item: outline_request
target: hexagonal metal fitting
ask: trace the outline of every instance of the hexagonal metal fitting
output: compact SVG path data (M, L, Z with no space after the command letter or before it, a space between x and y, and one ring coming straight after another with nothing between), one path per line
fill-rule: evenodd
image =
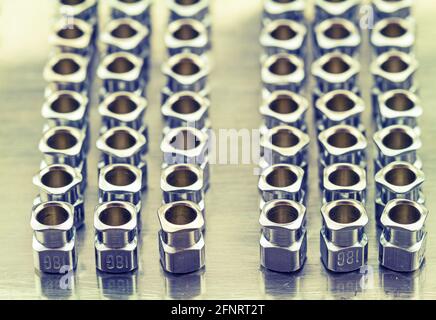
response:
M407 199L415 201L421 204L425 202L424 195L422 191L422 186L425 179L425 175L421 170L407 162L399 161L395 161L378 171L375 176L376 195L375 196L375 208L376 218L378 222L386 204L393 199Z
M262 210L266 202L277 199L283 199L292 200L303 204L306 202L305 173L303 169L295 165L283 164L275 164L263 170L259 178L258 187L261 196L260 209Z
M208 26L210 25L209 16L209 0L167 0L167 6L170 11L170 21L189 18L197 20L202 22Z
M377 96L377 103L375 106L376 124L379 130L394 125L404 125L413 128L420 135L420 129L418 124L418 120L421 116L423 112L420 98L414 93L410 91L401 89L397 89L395 90L391 90Z
M46 98L56 91L65 90L70 90L85 94L88 92L91 79L88 76L89 58L73 53L57 53L50 58L44 69L43 76L48 85L45 92Z
M263 135L260 142L262 159L261 157L259 164L263 169L270 165L283 163L286 164L291 164L299 166L306 172L308 162L307 157L307 152L310 139L307 134L297 128L285 125L281 125L273 128Z
M81 19L87 22L93 26L97 24L98 20L97 18L98 4L97 0L83 0L79 1L75 0L60 0L59 13L64 16L71 18L76 18Z
M292 54L303 58L305 55L308 32L305 25L293 20L281 19L268 22L263 28L260 37L260 43L264 48L266 56L269 56L280 53Z
M283 90L279 90L271 93L264 101L260 107L260 112L263 117L264 121L263 125L261 127L261 133L263 134L267 133L268 129L271 129L277 126L285 125L295 127L307 133L307 126L305 117L309 107L308 100L304 97L291 91Z
M307 243L306 220L306 208L301 204L297 202L289 200L274 200L267 203L260 214L259 222L262 228L262 233L260 241L260 257L261 265L267 269L279 272L293 272L302 268L306 259Z
M321 93L327 93L334 90L342 89L356 92L357 88L358 75L360 71L360 65L359 61L348 55L340 52L332 52L326 54L315 60L312 66L312 73L317 82L317 91Z
M114 273L123 273L133 271L138 267L137 246L138 223L136 209L132 203L120 201L112 201L98 205L95 210L94 219L94 225L96 233L95 242L95 247L96 265L97 269L103 272Z
M108 130L100 136L96 143L97 148L101 151L101 159L99 163L99 169L110 164L130 164L139 168L142 172L142 189L144 190L147 186L147 163L145 158L147 150L147 142L145 136L139 132L131 128L124 126L117 127L114 127Z
M366 168L366 157L367 139L361 131L354 127L347 125L337 125L323 131L318 135L318 139L320 152L320 166L321 172L324 167L337 163L349 163L358 165L359 167Z
M293 0L281 1L275 0L264 0L263 13L264 20L267 23L272 20L283 19L287 19L297 21L304 21L304 14L306 3L304 0Z
M370 41L375 53L377 56L385 52L392 50L396 50L408 53L412 51L414 46L416 37L415 32L415 21L411 18L404 19L393 17L381 20L375 24L374 28L371 33Z
M158 211L158 216L161 227L159 234L159 246L161 263L165 271L172 273L188 273L196 271L204 267L205 263L205 245L202 233L204 226L204 220L199 207L194 202L186 201L179 201L162 205Z
M34 265L36 270L46 273L59 273L63 270L66 271L75 269L77 263L77 259L75 247L74 209L72 205L66 202L48 201L37 205L32 208L31 226L33 230L33 239L32 244L34 255Z
M152 4L152 0L137 0L133 1L117 0L110 0L109 5L111 8L111 15L113 19L129 18L134 19L138 21L142 24L146 26L150 29L151 24L150 11Z
M381 19L392 17L396 17L405 18L409 17L411 15L411 11L413 4L413 0L399 0L395 1L385 0L373 0L372 3L373 9L375 14L375 18L377 21Z
M295 55L284 53L278 53L267 58L263 63L261 74L264 89L270 92L281 90L287 90L299 93L304 86L306 77L304 61L302 59Z
M210 128L209 113L210 101L198 93L190 91L182 91L172 95L161 107L161 112L164 117L166 124L164 131L165 134L172 129L180 127L192 127L206 132Z
M384 92L395 89L412 89L416 85L415 81L415 77L418 67L418 62L414 56L397 50L390 50L378 56L371 65L371 72L374 78L376 88L382 92Z
M72 20L64 17L59 20L55 23L52 31L49 36L49 44L60 52L77 54L91 58L95 52L94 35L94 27L81 19L76 19Z
M426 240L425 222L428 215L428 209L421 204L410 200L402 199L397 199L389 202L386 206L381 218L381 223L383 231L380 237L379 250L380 252L379 257L380 263L383 267L400 272L411 272L420 268L425 258Z
M373 137L375 144L377 153L374 161L375 165L375 170L377 171L394 161L405 161L415 165L417 168L422 169L422 162L417 153L422 146L422 142L418 133L412 128L405 125L392 125L376 132Z
M319 132L337 125L347 125L360 128L363 133L364 129L361 122L362 113L365 111L365 104L363 99L353 92L346 90L335 90L321 96L315 103L316 126Z
M358 11L362 0L343 0L339 1L325 0L315 0L315 19L318 23L330 18L339 17L352 21L357 21Z
M314 34L314 38L315 52L317 57L320 57L325 54L335 51L341 52L350 56L354 56L359 49L361 42L360 32L354 23L349 20L341 18L331 18L321 22L315 27Z
M141 194L143 181L142 176L142 171L133 165L127 164L111 164L104 167L100 170L98 183L99 187L99 202L102 203L112 201L123 201L132 203L135 206L139 221L139 217L141 208Z
M323 174L323 186L322 190L323 196L323 203L344 199L353 199L361 202L364 204L366 200L366 190L367 186L366 173L365 169L353 164L345 163L336 163L325 168Z
M206 54L210 47L208 31L205 25L199 21L194 19L180 19L172 22L168 25L164 40L170 56L171 56L185 52L190 52L199 55Z
M321 209L321 213L323 224L320 234L320 243L321 259L325 267L332 272L349 272L357 270L366 264L368 256L368 239L365 231L365 227L368 222L368 217L363 204L355 200L346 199L348 200L338 200L324 204Z

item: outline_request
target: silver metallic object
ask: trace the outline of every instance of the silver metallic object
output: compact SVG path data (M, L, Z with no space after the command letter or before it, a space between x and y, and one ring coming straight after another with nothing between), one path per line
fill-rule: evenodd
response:
M314 32L314 47L316 56L319 57L329 52L338 51L351 56L355 55L361 44L361 38L360 31L354 23L346 19L340 18L333 18L322 21L316 26Z
M424 260L425 256L427 233L425 229L425 222L428 215L428 210L422 205L411 200L397 199L389 202L386 206L381 218L381 223L383 230L380 237L379 250L379 257L380 263L383 267L400 272L411 272L419 269Z
M167 6L170 11L170 21L181 19L189 18L201 21L203 23L207 26L211 25L210 24L209 11L209 0L167 0Z
M300 203L305 204L306 200L307 191L305 187L305 173L303 169L297 166L288 164L277 164L266 168L262 172L259 178L258 186L261 197L260 206L261 211L266 203L272 200L279 199L283 199L292 200Z
M368 217L364 206L359 201L347 199L349 200L337 200L324 204L321 210L321 214L323 222L322 228L320 234L320 243L321 259L325 267L329 270L335 272L349 272L358 270L366 264L368 256L368 239L365 231L365 227L368 222Z
M328 128L341 124L348 125L358 128L363 132L364 130L361 120L362 114L365 109L365 104L362 98L351 91L345 90L335 90L321 96L315 103L316 125L318 132L320 132Z
M136 20L128 18L111 20L105 27L103 32L100 37L101 41L107 48L107 53L124 52L128 52L144 59L148 59L150 52L150 33L148 28Z
M134 19L138 21L142 24L146 26L150 29L151 24L150 11L152 4L152 0L136 0L132 1L120 0L110 0L109 5L111 8L111 14L113 19L128 18Z
M147 163L145 157L147 149L147 141L143 134L133 129L123 126L118 127L114 127L108 130L100 136L96 143L97 148L101 151L101 159L99 163L99 169L109 164L130 164L139 168L142 172L142 190L146 189L147 185Z
M302 268L306 259L307 243L306 220L306 208L301 204L297 202L289 200L274 200L267 203L260 214L259 222L262 228L262 232L260 242L260 255L261 265L267 269L279 272L293 272Z
M413 0L398 0L394 1L390 0L372 0L372 4L375 15L376 20L378 20L389 17L397 17L406 18L410 16L413 4Z
M267 56L273 55L279 53L293 54L303 58L305 57L306 49L306 44L308 33L307 29L305 25L292 20L278 19L279 20L274 20L268 23L263 27L260 37L260 42L264 49Z
M172 22L168 25L164 40L170 56L185 52L190 52L199 55L205 54L209 49L210 43L207 29L200 21L193 19L180 19Z
M397 50L391 50L381 54L374 60L371 66L371 72L374 78L375 86L379 92L384 92L395 89L409 89L413 91L416 91L415 75L418 68L418 62L414 56Z
M388 18L381 20L375 24L374 28L371 33L370 40L372 46L376 55L379 55L392 49L409 53L412 51L415 44L415 21L410 18L405 19L392 17L394 18Z
M71 204L57 201L49 201L38 204L32 208L32 214L30 223L33 230L33 240L32 245L34 253L34 265L36 270L46 273L63 273L76 269L77 257L75 244L74 209Z
M98 205L95 210L94 219L94 225L96 233L95 242L95 247L96 265L97 269L103 272L114 273L125 273L137 269L138 265L137 249L138 243L137 232L138 234L138 226L136 209L131 203L120 201L111 201Z
M70 19L74 19L76 18L81 19L89 23L94 26L98 23L97 15L98 5L98 0L60 0L59 13L64 16Z
M315 0L315 21L320 22L333 17L341 17L348 20L353 21L357 20L358 13L361 2L361 0L339 0L341 1L333 0Z
M307 151L310 140L308 135L297 128L285 125L281 125L268 130L268 132L262 136L260 143L261 147L261 154L262 156L259 163L260 167L264 169L270 165L282 163L296 165L301 167L306 173L308 164Z
M407 199L415 201L424 205L425 199L422 188L425 178L424 173L419 169L409 163L400 161L395 161L378 171L375 176L376 193L375 200L375 214L377 222L380 222L380 218L385 207L388 202L394 199Z
M69 53L57 53L50 58L44 69L43 75L45 80L48 84L45 95L49 96L56 91L63 90L70 90L86 94L88 93L89 87L91 80L88 76L89 58L77 54Z
M304 21L304 12L306 5L306 0L264 0L263 13L264 20L268 22L272 20L283 19L287 19L297 21Z
M284 53L278 53L267 58L263 63L261 74L262 80L264 87L269 93L277 90L287 90L299 93L304 85L306 77L304 61L295 55Z
M210 101L206 98L197 93L190 91L182 91L172 95L161 107L161 112L164 117L167 126L163 129L165 133L174 128L181 127L193 127L203 131L210 129L210 121L208 117Z
M279 90L271 93L264 101L260 107L260 112L263 117L264 122L261 131L264 135L268 130L281 125L286 125L295 127L305 132L307 131L307 126L305 117L309 107L309 104L306 98L294 92L285 90Z
M53 164L41 169L33 178L33 183L39 190L38 196L34 201L34 205L49 201L60 201L70 203L74 208L74 224L76 228L81 227L84 221L85 211L83 200L83 195L81 189L83 178L79 170L68 165L64 164Z
M180 274L194 272L204 267L205 263L205 245L202 233L204 226L204 220L198 205L189 201L179 201L162 205L158 211L158 216L161 227L159 234L159 240L160 260L164 270L171 273L176 273Z
M422 169L422 162L417 153L422 146L422 142L418 134L414 129L404 125L392 125L376 132L373 137L377 152L374 162L375 164L375 172L394 161L406 161L416 166L417 168Z
M366 198L366 190L367 186L366 175L366 170L356 165L347 163L338 163L325 167L323 174L322 192L323 194L323 203L331 202L331 201L343 199L353 199L362 202L364 205Z

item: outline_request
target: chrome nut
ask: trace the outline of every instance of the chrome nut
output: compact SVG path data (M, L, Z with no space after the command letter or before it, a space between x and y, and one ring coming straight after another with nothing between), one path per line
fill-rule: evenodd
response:
M133 129L123 126L108 129L105 133L101 135L96 144L97 148L101 151L101 159L99 163L99 169L109 164L130 164L139 168L142 172L142 189L144 190L147 186L147 163L145 157L147 150L147 141L143 134Z
M258 186L261 197L260 208L262 210L267 202L277 199L283 199L292 200L304 204L306 201L305 179L306 179L304 170L297 166L286 164L275 164L263 170L259 178Z
M159 234L159 246L161 263L165 271L172 273L188 273L196 271L204 267L205 263L205 245L202 233L204 226L204 220L198 205L189 201L178 201L162 205L158 211L158 216L161 227Z
M325 168L323 174L323 183L322 187L323 199L323 203L327 203L332 201L344 199L353 199L361 202L364 204L366 200L366 190L367 186L366 175L366 170L356 165L347 163L336 163Z
M357 21L358 11L362 0L343 0L339 1L325 0L315 0L315 21L320 22L330 18L339 17L352 21Z
M377 154L374 161L376 172L393 161L405 161L415 165L417 168L422 169L422 162L420 158L417 154L418 150L422 147L422 142L416 131L409 127L404 125L393 125L375 132L373 138L376 146Z
M265 89L269 92L280 90L287 90L299 93L304 85L306 76L305 73L305 66L303 60L295 55L284 53L280 53L268 57L263 64L261 74L263 84Z
M261 33L260 40L261 45L264 47L265 53L268 56L281 53L297 55L302 58L305 58L307 35L308 33L305 25L292 20L278 19L270 22L265 25Z
M261 265L268 269L279 272L293 272L302 268L306 259L307 243L306 220L306 208L300 203L288 200L274 200L267 203L263 209L260 216L259 222L262 228L262 233L260 241L260 257Z
M97 18L98 4L97 0L83 0L79 1L75 0L60 0L60 4L59 11L61 15L66 17L71 20L72 18L76 19L77 18L85 21L94 26L97 24L98 20Z
M384 92L395 89L412 89L416 86L415 79L415 75L418 68L418 62L414 56L397 50L390 50L390 51L383 53L376 58L371 65L371 72L373 75L376 88L381 92Z
M354 23L349 20L341 18L331 18L321 22L315 27L314 34L314 43L316 56L320 57L325 54L335 51L339 51L350 56L354 56L359 49L361 42L360 32Z
M51 201L39 204L32 208L31 226L34 232L32 245L34 254L34 265L36 270L46 273L60 273L63 269L68 268L64 271L73 270L76 268L77 260L75 245L74 210L71 204L63 202Z
M307 151L310 140L309 135L294 127L283 125L268 130L268 132L262 136L260 143L262 156L259 163L260 167L264 169L270 165L282 163L296 165L300 167L306 172L308 163L307 156Z
M206 25L210 25L209 16L209 0L167 0L167 6L170 11L170 19L171 21L180 19L184 19L188 18L197 20L202 22Z
M410 16L413 3L413 0L399 0L395 1L385 0L372 0L372 4L375 15L376 20L378 20L390 17L397 17L406 18Z
M185 52L190 52L197 55L202 55L208 52L210 45L207 27L199 21L192 19L180 19L172 22L168 25L164 40L170 56L171 56Z
M380 251L379 258L380 263L383 267L400 272L411 272L419 269L423 262L425 257L426 242L427 234L425 230L425 222L428 215L428 209L422 205L411 200L397 199L389 202L386 206L381 218L381 223L383 231L380 237L379 250Z
M96 234L95 241L95 247L96 265L97 269L103 272L114 273L126 273L134 270L138 268L137 245L138 223L136 210L132 203L119 201L112 201L97 205L94 216L94 225Z
M122 126L128 127L143 133L147 140L147 133L146 126L144 122L144 115L148 106L147 100L141 96L131 92L122 91L112 93L106 96L99 106L98 111L102 118L102 133L112 128Z
M43 75L45 80L48 84L45 94L47 98L49 96L53 93L60 90L68 90L75 91L79 93L87 94L88 92L91 79L88 76L89 59L80 55L71 53L57 53L50 58L44 69Z
M365 104L362 98L351 91L345 90L335 90L321 96L315 103L316 126L319 132L337 125L349 125L361 129L362 133L364 130L361 121L362 114L365 109Z
M53 30L49 37L49 44L53 47L57 48L60 52L77 54L91 58L95 52L94 37L94 27L81 19L76 19L72 20L64 17L55 23Z
M375 53L377 56L392 49L408 53L412 52L415 42L415 21L410 18L404 19L394 17L381 20L375 24L374 28L371 33L370 41Z
M329 270L335 272L349 272L357 270L366 264L368 256L368 239L365 231L365 227L368 222L368 217L364 206L359 201L347 199L349 200L338 200L324 204L321 210L321 214L323 223L320 235L320 243L321 259L325 267Z
M359 167L366 168L366 156L367 140L363 133L356 128L348 125L337 125L323 131L318 135L318 139L320 151L320 173L327 166L337 163L349 163L358 165Z
M309 107L309 104L306 98L291 91L283 90L273 92L265 99L260 108L260 112L264 119L264 126L261 127L261 133L266 134L268 129L271 129L277 126L285 125L295 127L307 133L307 126L305 117Z
M425 179L424 173L419 169L409 163L401 161L396 161L391 163L376 173L375 178L376 192L375 199L375 210L377 222L380 222L380 218L385 207L388 202L394 199L407 199L415 201L421 204L425 202L424 195L422 191L422 186Z
M283 19L287 19L297 21L304 21L304 11L307 3L303 0L283 0L279 1L275 0L264 0L263 14L264 20L268 22L271 20Z
M129 164L112 164L101 168L99 175L99 203L102 203L112 201L123 201L132 203L135 206L139 222L139 218L141 207L141 193L143 182L141 170L134 166Z
M105 29L100 38L102 43L105 45L109 54L119 52L128 52L136 56L144 59L148 59L150 52L150 33L147 27L136 20L128 18L111 20L105 27Z
M331 91L340 89L352 91L357 93L358 82L358 75L360 71L360 62L348 55L338 52L332 52L324 55L312 63L312 73L316 80L317 84L316 91L316 95L320 95L323 93L327 93Z
M111 8L111 15L113 19L131 18L136 20L147 27L150 31L151 22L150 11L152 4L152 0L137 0L133 1L117 0L110 0L109 4Z
M206 98L197 93L190 91L182 91L171 95L161 108L161 112L165 119L166 125L164 129L164 133L167 133L169 130L180 127L192 127L204 131L210 129L210 122L208 117L208 113L210 105L210 101Z
M376 116L376 124L379 130L394 125L402 125L414 128L417 133L420 134L420 129L418 124L418 120L421 116L423 112L420 98L412 92L401 89L386 91L385 93L378 95L377 103L374 107Z

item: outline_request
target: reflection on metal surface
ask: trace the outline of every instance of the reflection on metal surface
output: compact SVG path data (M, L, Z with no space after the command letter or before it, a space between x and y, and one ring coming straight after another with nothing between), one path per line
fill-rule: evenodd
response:
M261 289L266 296L272 298L285 298L289 299L297 295L300 289L303 275L303 271L299 271L294 273L281 273L268 270L262 267L260 271L261 277L262 278Z
M137 270L129 273L117 274L113 274L101 272L97 270L96 272L98 283L99 290L102 296L109 299L129 299L137 297Z
M414 272L410 273L401 273L397 272L381 267L379 268L380 284L383 289L385 294L393 298L401 298L416 299L420 297L421 287L424 282L425 278L425 264L420 269Z
M327 285L327 290L335 297L347 298L351 298L359 295L362 293L373 284L373 272L365 273L365 271L358 270L353 272L340 274L326 271L326 276L328 280Z
M36 290L40 296L49 299L66 299L75 298L76 290L76 277L73 271L59 274L50 274L35 272L34 279L35 277L35 286Z
M202 269L196 272L182 275L173 274L162 271L162 273L165 279L165 288L166 296L173 299L192 299L200 297L205 291L205 269Z

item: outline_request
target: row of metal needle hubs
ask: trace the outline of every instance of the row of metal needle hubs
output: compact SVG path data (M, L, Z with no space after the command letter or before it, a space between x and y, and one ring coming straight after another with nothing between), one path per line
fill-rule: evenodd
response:
M323 199L321 241L321 259L328 270L339 272L347 272L359 269L366 263L368 242L365 230L368 218L364 205L366 196L366 152L367 142L361 118L364 107L357 84L361 64L355 59L362 40L358 25L359 0L340 1L316 0L312 35L315 59L311 71L316 81L313 97L316 127L320 152L320 184ZM262 61L262 73L264 102L260 110L265 119L262 144L264 154L260 164L275 164L271 160L281 163L269 167L262 173L259 186L264 201L260 221L262 228L261 251L261 264L268 269L284 272L296 271L302 267L306 256L305 207L292 201L304 202L305 186L304 172L289 166L306 162L305 149L309 140L304 134L305 128L304 115L308 107L307 101L299 95L305 80L307 69L304 64L308 34L304 21L305 1L268 1L264 2L263 29L260 39L266 53ZM421 112L418 98L410 91L390 91L394 89L414 88L411 79L417 66L412 55L404 54L414 41L414 29L410 18L411 0L394 1L374 0L372 4L375 24L371 34L371 42L378 56L371 68L376 81L376 88L373 93L374 101L381 101L376 120L378 126L400 123L400 127L391 127L388 132L378 131L374 137L378 150L375 170L395 160L407 160L420 167L415 151L420 142L416 138L416 118ZM382 199L395 197L407 199L386 207L384 216L392 216L405 225L392 227L391 220L385 228L380 242L380 263L386 267L400 271L413 271L421 264L425 234L420 224L425 219L426 209L420 204L422 197L419 187L422 182L422 174L416 167L402 173L394 167L390 175L380 171L376 178L378 196ZM412 187L394 190L383 180L383 176L405 186L407 178L412 178ZM396 263L386 263L385 257L390 256ZM376 219L380 214L380 205L376 204ZM383 153L390 148L384 143L391 144L393 150ZM376 90L390 92L380 95ZM400 134L389 135L393 129ZM399 238L406 243L398 245ZM404 124L415 127L406 128Z

